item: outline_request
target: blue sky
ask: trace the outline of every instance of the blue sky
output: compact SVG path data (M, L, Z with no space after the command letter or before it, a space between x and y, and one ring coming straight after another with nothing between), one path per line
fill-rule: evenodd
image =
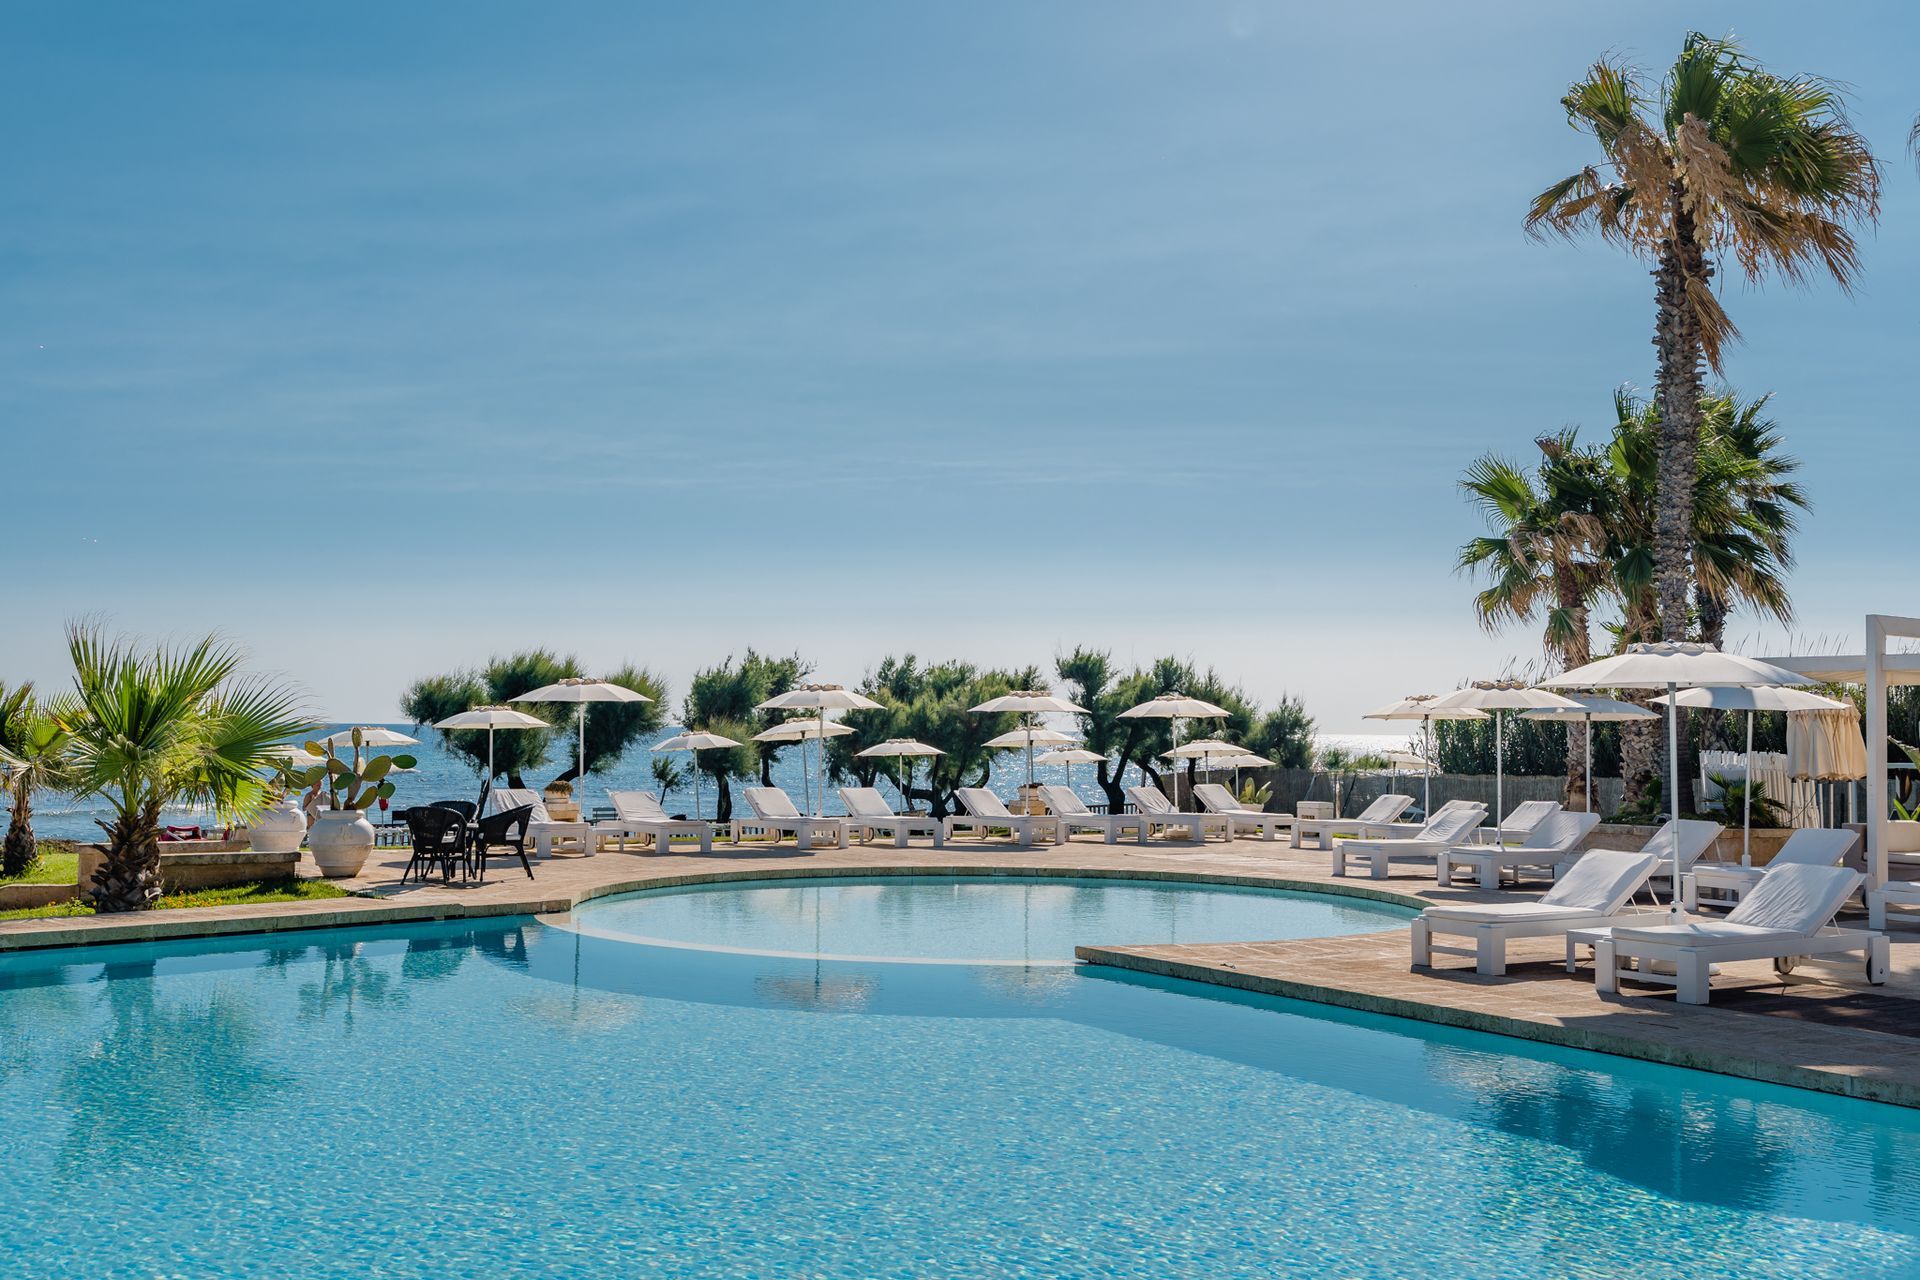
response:
M409 678L530 643L656 666L681 691L692 668L750 644L812 656L822 677L851 682L889 650L1025 664L1087 642L1142 660L1167 650L1212 663L1260 697L1299 692L1328 730L1361 730L1366 706L1495 672L1538 651L1532 633L1479 634L1452 553L1477 527L1453 486L1467 460L1570 422L1602 427L1614 385L1650 381L1650 284L1642 266L1602 247L1530 243L1519 229L1526 198L1591 155L1556 107L1565 84L1609 48L1663 66L1688 28L1736 32L1769 64L1849 82L1855 119L1887 162L1887 199L1858 293L1733 285L1726 303L1746 335L1728 370L1742 392L1771 391L1818 508L1800 542L1798 632L1832 642L1857 637L1865 611L1910 611L1915 226L1920 182L1901 147L1920 100L1910 74L1919 18L1893 5L1830 23L1796 5L1095 4L39 6L12 14L0 74L9 91L9 179L0 190L0 410L9 483L0 677L61 682L60 622L90 612L147 635L218 627L306 686L324 715L386 719ZM1778 650L1787 636L1744 619L1733 630L1749 648Z

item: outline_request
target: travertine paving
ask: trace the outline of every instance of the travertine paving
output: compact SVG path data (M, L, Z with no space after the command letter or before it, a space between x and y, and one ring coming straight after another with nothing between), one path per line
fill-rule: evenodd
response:
M1686 1008L1655 992L1597 997L1587 973L1567 977L1557 941L1515 944L1506 978L1479 978L1468 961L1444 956L1437 970L1413 970L1405 931L1292 942L1135 946L1116 938L1079 948L1091 963L1200 981L1911 1105L1920 1106L1920 928L1894 926L1893 981L1872 989L1853 965L1807 963L1785 980L1763 963L1732 966L1717 979L1713 1006ZM1189 879L1328 890L1403 902L1487 900L1504 896L1470 888L1442 889L1408 868L1383 881L1329 876L1327 854L1254 840L1110 845L1079 838L1061 849L1042 844L1026 851L1003 841L957 841L938 851L921 840L904 850L885 844L837 849L717 845L712 855L605 852L536 862L533 881L516 865L496 861L485 884L399 884L405 851L381 849L354 880L339 882L357 897L316 902L158 912L134 918L46 919L0 923L0 950L468 916L557 913L604 894L712 880L861 873L1101 875Z

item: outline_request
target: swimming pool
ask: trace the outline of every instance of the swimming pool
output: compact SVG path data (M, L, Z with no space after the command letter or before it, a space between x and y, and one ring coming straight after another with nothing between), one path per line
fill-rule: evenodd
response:
M0 1244L18 1274L37 1276L1061 1276L1883 1277L1920 1275L1920 1117L1901 1109L1087 967L845 961L648 945L520 919L101 948L0 958L0 1152L9 1187Z
M652 890L591 901L572 912L571 925L600 935L649 944L748 951L760 954L903 962L1011 965L1072 964L1075 945L1097 943L1223 942L1331 936L1395 928L1418 914L1410 909L1364 898L1209 884L1000 875L841 877L722 883Z

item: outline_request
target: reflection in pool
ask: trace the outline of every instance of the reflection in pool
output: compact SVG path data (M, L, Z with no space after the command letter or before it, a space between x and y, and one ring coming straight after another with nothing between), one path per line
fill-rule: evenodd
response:
M1105 943L1219 942L1328 936L1391 929L1412 918L1410 910L1361 898L1238 887L1129 880L989 876L955 877L900 876L741 882L653 890L589 902L572 912L571 927L628 940L795 956L1005 964L1072 963L1074 945Z
M0 1242L17 1275L41 1277L1058 1276L1890 1277L1916 1274L1920 1117L1909 1111L1387 1019L1086 968L846 962L647 946L517 920L116 947L0 958L0 1138L10 1192Z

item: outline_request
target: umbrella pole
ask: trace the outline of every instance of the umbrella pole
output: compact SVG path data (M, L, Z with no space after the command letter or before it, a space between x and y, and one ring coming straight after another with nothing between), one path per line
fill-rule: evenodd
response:
M1594 808L1592 769L1592 716L1589 714L1583 717L1585 747L1584 751L1585 771L1586 812L1592 812Z
M818 718L820 734L818 745L818 761L820 789L817 793L818 805L816 816L824 816L825 758L824 758L826 738L825 729L825 706L818 709Z
M1432 813L1431 798L1431 782L1434 765L1431 736L1432 732L1431 727L1432 721L1430 716L1423 716L1423 737L1426 747L1426 765L1423 788L1423 806L1426 817L1430 818Z
M1678 706L1676 701L1677 685L1670 681L1666 687L1669 724L1668 729L1669 771L1669 807L1671 819L1678 820L1679 766L1677 723ZM1677 919L1683 914L1680 904L1680 842L1677 835L1672 843L1672 870L1669 914Z
M1504 845L1503 758L1503 709L1496 707L1496 832L1495 846L1499 847Z
M1751 801L1754 782L1752 772L1754 710L1749 710L1747 714L1746 737L1745 776L1743 791L1743 839L1742 866L1751 866L1750 834L1751 830Z
M586 705L583 701L578 707L578 766L575 789L577 809L583 820L587 812L584 802L585 798L585 771L584 732L586 720Z

